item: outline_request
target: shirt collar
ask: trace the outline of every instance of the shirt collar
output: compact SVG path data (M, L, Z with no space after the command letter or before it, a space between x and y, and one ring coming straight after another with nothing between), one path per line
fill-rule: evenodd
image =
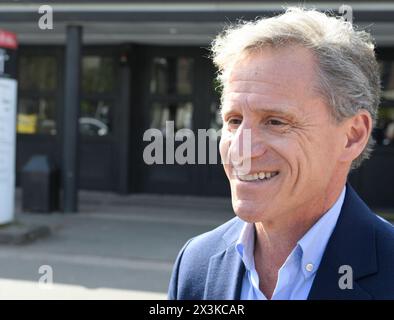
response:
M302 259L301 259L303 274L307 277L313 275L317 270L320 264L324 252L330 237L336 225L344 201L346 190L346 186L344 186L343 190L335 203L309 230L297 243L302 248Z
M252 270L254 267L254 252L255 232L255 228L253 223L247 223L245 222L238 239L236 243L236 248L238 253L243 261L245 266L247 270Z
M344 186L343 190L335 203L308 231L297 243L297 245L287 259L286 262L290 261L297 258L301 260L301 268L305 277L307 278L315 274L319 266L328 241L335 227L344 201L346 190L346 186ZM254 260L255 227L253 223L249 223L245 222L238 239L236 243L236 248L247 270L254 270Z

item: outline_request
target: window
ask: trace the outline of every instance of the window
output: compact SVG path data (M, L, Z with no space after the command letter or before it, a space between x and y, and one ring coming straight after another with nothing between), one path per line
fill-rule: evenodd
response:
M157 57L153 59L153 65L150 86L150 92L153 94L171 94L188 95L192 93L192 79L193 59L184 57Z
M18 67L19 73L18 77L19 85L18 110L17 121L17 133L24 134L41 134L56 135L56 92L58 85L57 77L58 75L57 60L55 56L25 54L21 53Z
M110 122L110 117L109 113L112 108L112 103L103 99L84 99L81 101L80 120L79 118L80 130L81 134L88 136L105 136L109 134Z
M378 119L376 127L374 131L374 137L378 145L392 147L394 147L394 61L381 61L380 63L382 83L383 90L382 91L382 101L380 106L379 111Z
M19 100L18 123L18 133L30 134L34 134L36 133L54 135L56 134L55 107L55 103L53 98L37 97L38 98L30 97L21 97Z
M19 62L19 85L22 90L26 91L30 91L37 90L45 92L51 91L56 89L57 85L57 62L55 56L27 55L25 56L21 55Z
M215 76L212 80L212 85L211 89L213 98L210 107L210 128L217 130L217 131L221 129L223 124L220 107L221 107L220 97L222 92L222 88L220 84L220 83L216 77Z
M152 61L150 83L149 89L151 98L150 121L150 128L156 128L162 131L165 136L166 132L166 121L172 121L174 124L174 130L177 131L184 128L189 129L193 129L193 102L192 104L193 71L194 59L185 57L154 57Z
M84 56L82 63L82 75L83 73L82 84L83 92L92 94L103 93L111 93L114 88L114 82L115 70L114 61L113 57L89 56Z
M19 84L17 130L18 134L38 134L55 135L57 131L56 117L59 110L57 104L59 92L58 88L63 84L58 81L60 75L59 60L55 54L49 55L45 50L38 53L25 52L21 51L18 66L19 73L18 78ZM111 133L112 127L112 111L116 97L116 60L114 56L87 55L82 57L81 66L82 70L80 117L79 122L81 134L86 136L105 136Z
M112 117L113 109L116 97L116 67L114 56L85 55L82 60L82 92L80 112L80 133L84 136L96 136L100 137L110 135L112 128Z
M191 102L187 102L183 103L182 102L172 103L161 103L155 102L152 109L151 120L150 128L156 128L162 131L165 136L166 130L166 121L173 121L174 125L174 131L185 128L192 129L192 124L193 106Z

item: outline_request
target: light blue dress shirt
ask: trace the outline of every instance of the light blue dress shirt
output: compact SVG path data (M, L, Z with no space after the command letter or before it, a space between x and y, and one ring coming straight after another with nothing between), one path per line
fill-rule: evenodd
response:
M336 202L309 230L299 241L279 270L277 282L271 300L306 300L308 296L321 261L324 252L329 239L337 222L345 196L346 185L342 191ZM245 223L236 244L236 248L245 266L246 271L242 283L241 295L240 300L268 300L259 288L259 277L255 268L254 257L255 228L253 223Z

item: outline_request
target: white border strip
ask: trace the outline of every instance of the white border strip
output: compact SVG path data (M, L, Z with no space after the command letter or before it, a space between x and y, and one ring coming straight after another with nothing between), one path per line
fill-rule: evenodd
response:
M195 11L204 12L212 12L231 11L235 12L242 11L277 10L281 10L285 4L271 3L241 2L235 3L170 3L166 4L160 3L152 3L148 4L138 3L131 3L127 4L123 3L104 4L100 3L92 4L54 4L50 5L55 12L191 12ZM366 3L348 2L347 5L351 6L353 10L364 11L377 11L394 10L394 2L389 3L385 2L376 2ZM39 7L45 4L0 4L0 12L14 13L31 12L37 12ZM305 4L306 7L321 9L337 9L344 3L340 2L321 2L323 3ZM285 6L297 6L300 2L288 2Z

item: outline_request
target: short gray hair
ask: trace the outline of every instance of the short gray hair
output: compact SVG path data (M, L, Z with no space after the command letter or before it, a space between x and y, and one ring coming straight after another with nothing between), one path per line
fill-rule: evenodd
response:
M253 21L242 21L228 27L214 39L211 50L213 60L218 69L218 79L223 87L231 65L244 54L256 49L260 49L265 46L278 47L297 44L307 48L313 53L317 61L318 71L318 78L317 89L332 109L332 114L335 120L339 122L356 114L359 110L364 109L368 111L372 117L374 126L376 121L381 91L379 68L374 52L375 46L371 35L366 31L358 30L349 22L342 17L331 16L313 9L308 9L297 7L289 7L283 14L269 18L260 18ZM352 162L352 168L357 168L363 160L369 158L375 142L371 135L364 151Z

